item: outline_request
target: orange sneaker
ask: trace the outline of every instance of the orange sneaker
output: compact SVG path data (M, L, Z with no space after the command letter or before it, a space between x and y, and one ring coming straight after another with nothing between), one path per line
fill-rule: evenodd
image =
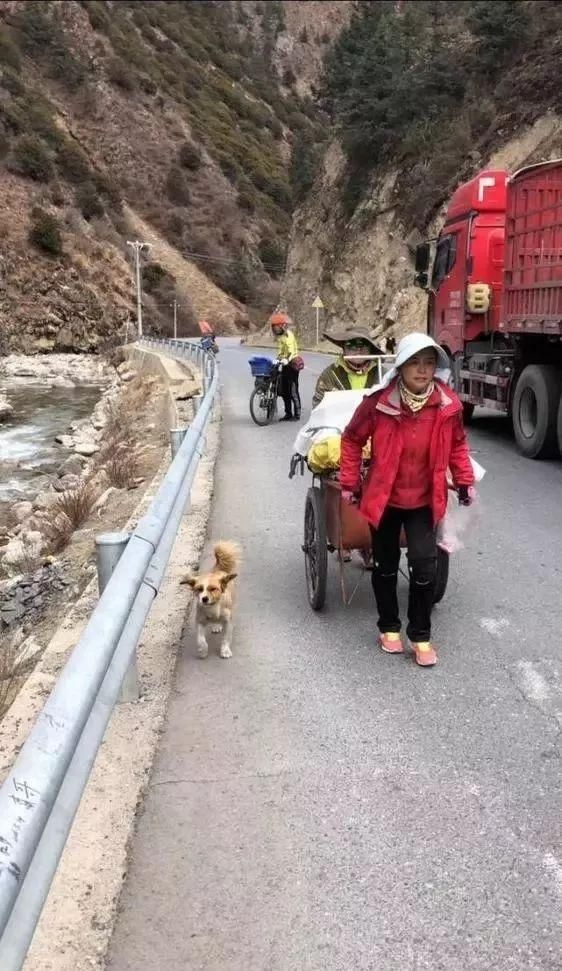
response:
M394 654L403 653L404 650L401 638L400 633L396 632L381 632L379 635L379 644L381 648L385 653Z
M436 664L438 659L436 651L430 642L410 642L410 645L414 654L414 658L417 664L421 666L432 666Z

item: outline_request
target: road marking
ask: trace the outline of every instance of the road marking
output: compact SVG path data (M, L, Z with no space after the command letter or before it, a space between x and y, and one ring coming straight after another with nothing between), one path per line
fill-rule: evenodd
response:
M562 899L562 866L555 856L550 852L546 852L543 857L543 866L553 881L557 893Z
M504 618L495 619L493 618L481 618L479 622L480 626L490 634L493 636L500 636L505 629L509 627L509 621Z
M548 683L541 674L537 671L532 662L528 661L519 661L518 666L523 684L522 687L525 694L529 699L539 703L545 702L550 697L550 691Z

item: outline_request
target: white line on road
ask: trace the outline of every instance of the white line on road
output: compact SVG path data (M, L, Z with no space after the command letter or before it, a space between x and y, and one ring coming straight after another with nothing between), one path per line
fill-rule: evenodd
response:
M552 879L554 883L557 894L562 898L562 866L555 856L550 852L546 852L543 857L543 866Z
M481 618L479 622L480 626L490 634L493 636L501 636L502 632L509 626L509 621L505 618L493 619L495 618Z
M536 702L541 703L545 702L549 697L550 693L549 685L541 674L537 671L532 662L520 660L517 665L521 675L522 685L522 689L527 698Z

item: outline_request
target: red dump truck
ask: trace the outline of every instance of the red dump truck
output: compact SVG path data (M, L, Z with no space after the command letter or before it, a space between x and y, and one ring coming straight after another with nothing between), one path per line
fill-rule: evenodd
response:
M560 454L562 445L562 159L525 167L511 176L504 170L485 170L456 190L450 201L443 227L438 239L420 244L416 251L416 283L428 291L428 331L446 349L451 359L452 384L463 402L467 419L477 405L511 415L517 444L525 456L536 459Z

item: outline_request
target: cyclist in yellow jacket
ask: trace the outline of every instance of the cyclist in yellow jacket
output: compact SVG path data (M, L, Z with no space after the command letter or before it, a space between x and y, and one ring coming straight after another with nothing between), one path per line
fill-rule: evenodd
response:
M281 397L283 398L285 413L282 421L300 420L301 412L301 403L299 391L299 372L303 362L299 356L297 340L293 332L290 328L291 321L287 314L281 311L275 311L270 318L271 329L276 338L278 359L283 366L281 374Z

